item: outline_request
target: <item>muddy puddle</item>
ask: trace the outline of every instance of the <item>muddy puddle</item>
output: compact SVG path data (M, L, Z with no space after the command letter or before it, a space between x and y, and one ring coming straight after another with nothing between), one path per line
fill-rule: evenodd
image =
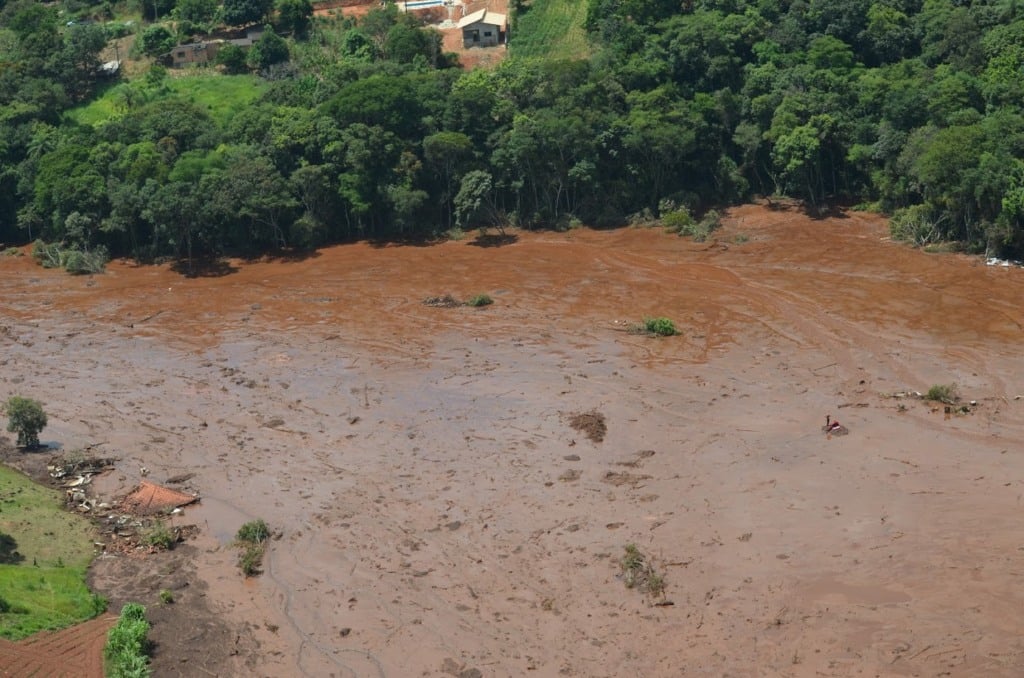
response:
M165 614L164 630L196 610L205 633L160 637L155 666L162 675L189 675L189 652L216 675L398 676L957 675L1018 676L1024 673L1019 576L1024 535L1019 516L1024 455L1024 359L1021 355L1024 272L957 255L928 255L888 242L882 220L858 213L817 221L793 211L748 206L732 210L712 241L697 244L651 229L529 234L501 247L479 247L471 240L426 247L353 245L331 248L300 261L235 262L227 275L186 279L166 268L114 263L102 277L76 278L37 268L23 258L0 258L0 396L28 395L45 401L51 422L43 437L119 458L116 472L96 481L98 491L116 495L146 476L157 483L185 472L204 499L180 518L204 529L174 574L140 564L158 591L163 577L189 577L196 595ZM258 516L277 530L260 579L243 581L230 540L240 523ZM625 587L619 562L633 543L665 578L664 597ZM955 382L968 410L951 415L912 394ZM658 340L628 330L651 315L673 318L682 335ZM466 299L483 292L495 300L485 308L427 306L426 297ZM583 413L601 413L606 429L600 443L570 423ZM128 570L100 559L98 585L116 589ZM828 413L851 433L830 438L821 431Z

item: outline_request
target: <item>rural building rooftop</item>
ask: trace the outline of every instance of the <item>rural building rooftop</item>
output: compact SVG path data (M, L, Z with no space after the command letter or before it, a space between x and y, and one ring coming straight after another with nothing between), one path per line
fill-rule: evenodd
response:
M484 23L501 27L505 26L507 22L507 15L490 12L485 8L464 17L458 22L458 27L463 28L475 23Z

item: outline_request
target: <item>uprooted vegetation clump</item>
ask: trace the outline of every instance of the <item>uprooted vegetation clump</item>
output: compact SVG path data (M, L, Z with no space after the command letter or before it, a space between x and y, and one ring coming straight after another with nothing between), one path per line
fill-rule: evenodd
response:
M439 308L455 308L461 306L463 302L461 302L449 294L439 296L433 296L425 298L422 303L427 306Z
M627 324L626 329L630 334L645 335L655 337L665 337L674 336L680 333L672 319L665 317L645 317L641 322L633 324Z
M926 400L934 401L943 403L947 405L955 405L959 400L958 390L956 384L937 384L930 387L925 396Z
M648 559L638 548L635 544L627 544L625 548L625 553L620 562L623 580L628 588L637 589L654 597L663 597L665 590L665 581L663 576L658 573Z
M569 423L572 428L583 433L592 441L596 443L602 442L607 432L607 426L605 416L600 412L594 410L589 412L573 414L569 419Z
M266 547L266 543L270 536L270 532L266 523L261 518L246 523L239 529L236 535L236 540L243 550L239 558L239 566L246 577L256 576L262 572L262 562Z
M427 306L438 308L455 308L463 306L467 306L476 308L488 306L494 303L493 298L487 294L480 294L476 295L463 302L449 294L439 296L431 296L424 299L422 303Z
M643 330L646 334L658 336L673 336L679 333L674 323L671 319L664 317L655 317L653 318L644 318L642 326Z

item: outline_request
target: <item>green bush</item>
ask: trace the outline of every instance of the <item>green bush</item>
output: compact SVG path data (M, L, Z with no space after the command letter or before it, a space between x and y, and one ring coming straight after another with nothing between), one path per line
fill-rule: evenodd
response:
M267 540L270 535L268 525L261 519L247 522L239 529L236 535L236 539L240 542L254 544L261 544Z
M262 544L249 543L245 548L239 559L239 566L244 574L248 577L256 576L261 573L262 560L264 553L264 548Z
M216 58L216 63L224 67L225 72L229 74L240 74L248 71L245 52L238 45L227 44L218 51Z
M33 257L45 268L63 268L71 274L93 274L102 272L109 258L107 250L101 246L88 251L80 250L62 243L46 243L42 241L35 241L33 248Z
M939 402L951 405L956 403L959 399L957 392L957 388L955 384L937 384L930 387L925 396L927 400Z
M126 22L109 22L103 25L104 32L108 41L128 36L133 30L133 24Z
M236 535L236 539L244 548L239 558L239 566L247 577L254 576L260 574L262 561L265 551L265 544L270 536L269 528L261 518L246 523L239 529Z
M170 29L162 25L151 25L144 30L138 38L137 47L142 54L156 57L168 52L175 46L175 38Z
M486 294L479 294L466 301L466 305L473 307L482 307L490 305L494 303L492 298Z
M117 624L110 630L104 650L105 672L109 678L147 678L150 674L148 663L148 655L151 647L147 637L150 626L145 617L145 608L137 603L128 603L123 608Z
M163 523L161 522L154 525L145 535L145 542L150 546L158 549L167 550L171 550L176 542L175 534Z
M39 445L39 433L47 426L47 417L41 403L35 400L17 396L13 396L7 400L3 407L5 413L9 418L7 431L18 434L17 445L26 448L33 448Z
M670 232L674 232L681 236L687 236L698 242L703 242L715 230L720 227L721 216L716 210L709 210L698 222L684 205L662 214L662 223ZM668 206L673 205L668 202Z
M895 240L908 242L916 246L923 246L940 239L940 223L934 219L931 208L926 205L914 205L909 207L896 210L890 220L890 235Z
M648 333L660 336L671 336L679 334L672 320L664 317L658 317L656 318L645 318L643 322L643 329Z

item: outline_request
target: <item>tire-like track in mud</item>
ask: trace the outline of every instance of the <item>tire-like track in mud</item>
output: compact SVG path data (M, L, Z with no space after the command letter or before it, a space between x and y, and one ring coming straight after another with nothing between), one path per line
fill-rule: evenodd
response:
M38 633L26 639L16 642L0 639L0 676L7 678L103 678L103 649L106 642L107 633L117 620L116 616L104 615L97 618L60 631Z

